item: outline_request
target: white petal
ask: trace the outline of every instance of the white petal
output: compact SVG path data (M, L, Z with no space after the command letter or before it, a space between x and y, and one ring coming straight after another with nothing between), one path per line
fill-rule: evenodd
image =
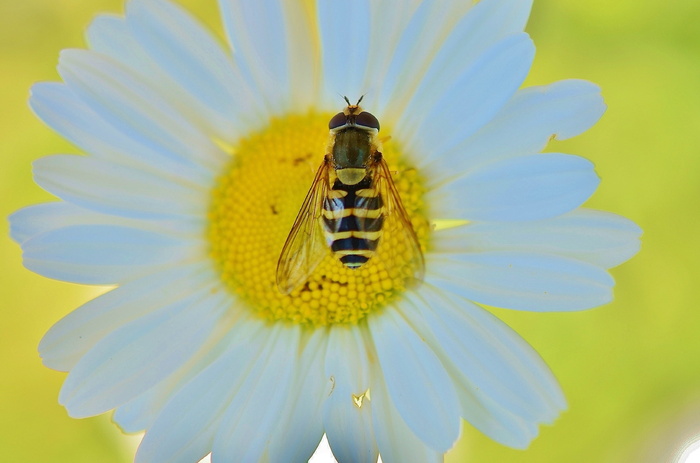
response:
M373 424L379 450L383 463L403 463L407 462L438 463L443 463L443 453L434 450L425 445L408 427L396 409L386 388L381 370L376 363L373 369L373 386L372 390L373 416Z
M318 12L318 20L321 37L324 93L323 98L324 103L329 104L339 100L339 95L344 95L354 101L367 91L363 86L370 45L370 2L366 0L356 0L349 2L335 2L324 0L319 0L317 4Z
M387 389L397 410L411 431L427 445L436 451L445 452L451 448L459 436L460 426L458 400L451 380L439 360L430 348L394 309L388 309L369 319L369 327L376 349L377 357L385 379Z
M523 31L527 22L532 5L532 0L482 0L474 5L462 19L455 26L430 64L430 68L425 78L426 83L436 78L435 83L440 82L446 85L455 76L461 73L458 69L466 63L476 60L485 50L508 36Z
M292 103L310 104L315 98L318 79L317 48L316 38L313 34L315 26L310 20L310 13L304 5L276 0L261 0L253 2L242 0L218 0L228 38L234 52L234 58L257 99L270 115L279 114L292 109L298 111L305 108L293 107ZM297 88L301 91L298 97L292 97Z
M206 297L211 291L207 288L118 328L96 344L72 369L62 387L59 402L65 406L72 417L94 416L112 409L134 398L167 377L195 354L211 333L227 308L222 302L222 295Z
M20 209L9 216L10 226L10 235L17 243L22 244L31 237L45 232L72 225L88 225L97 224L124 225L124 221L119 219L95 213L62 201L33 205Z
M165 392L160 388L166 384L166 380L153 387L124 404L117 407L112 414L112 422L116 424L122 432L129 434L143 432L151 426L157 417L169 395L161 395Z
M404 111L408 96L413 94L441 42L452 24L456 21L455 6L462 5L466 10L471 6L464 2L442 2L443 6L439 6L437 1L427 0L422 2L404 2L399 9L392 2L369 2L370 14L369 23L365 26L367 30L359 32L369 37L364 87L359 88L362 94L368 93L365 104L384 119L394 120ZM350 49L354 45L350 42L344 45ZM375 54L381 51L385 52L383 56ZM397 42L389 49L391 41ZM329 26L329 35L334 30ZM333 14L328 7L328 15ZM383 4L388 10L381 8ZM450 4L446 9L445 3Z
M521 336L492 314L480 307L453 294L442 293L455 304L460 304L461 312L456 314L453 312L452 316L462 317L467 316L475 326L479 326L482 332L490 334L493 342L500 345L503 349L499 354L511 356L511 365L517 365L519 374L529 383L529 387L539 396L539 400L545 401L550 408L549 413L544 412L541 419L545 422L556 417L556 414L566 408L566 401L559 385L549 368L539 355ZM437 288L431 288L434 293ZM458 306L452 305L453 310Z
M204 249L197 249L195 245L171 238L164 235L126 227L102 225L76 225L50 231L34 237L23 243L23 255L25 268L50 278L85 284L99 284L108 285L130 280L185 260L206 255Z
M458 7L469 6L467 2L449 2L449 7L443 2L425 2L422 9L428 8L430 3L437 14L441 16L440 21L426 25L417 38L418 43L411 48L398 50L408 55L403 57L404 67L411 67L416 50L421 57L420 49L433 45L428 37L428 44L424 43L425 35L450 33L420 70L413 70L420 76L424 72L420 85L410 86L410 93L406 93L406 85L412 80L407 73L393 74L388 84L396 87L390 105L404 111L406 95L415 95L416 101L415 105L426 104L425 108L430 108L446 88L450 87L487 49L508 36L523 31L531 6L531 0L484 0L477 3L463 16L463 11L456 11ZM417 18L425 16L417 12ZM451 26L459 20L450 32Z
M240 320L231 330L220 346L213 349L218 357L213 362L179 390L168 402L141 442L135 458L135 463L155 463L176 461L189 462L198 461L211 451L214 440L222 415L248 374L265 350L279 335L279 329L274 327L270 328L257 321Z
M424 285L421 289L422 295L408 294L412 303L402 306L403 312L417 331L430 343L455 380L461 387L462 411L464 418L490 437L506 445L524 449L536 434L527 433L529 427L536 432L535 424L551 422L565 406L563 395L554 377L536 352L514 332L504 324L484 310L468 301Z
M431 206L432 217L455 219L494 221L521 221L542 219L566 213L578 207L591 196L599 184L599 180L590 161L577 156L554 153L547 153L519 157L488 164L472 171L467 171L458 178L427 193L426 200Z
M291 389L294 397L288 401L284 410L279 416L277 427L270 439L268 451L270 463L280 463L302 461L307 461L315 451L324 433L322 417L323 403L329 392L331 384L324 374L324 359L326 351L326 330L315 330L304 345L298 364L298 370L295 374L295 382Z
M627 260L638 252L640 245L639 238L642 230L633 222L615 214L599 211L578 209L566 214L538 221L511 223L473 223L466 226L436 231L435 251L441 253L462 253L477 250L489 252L503 251L528 252L559 255L590 263L605 268L613 267Z
M106 214L149 219L173 217L194 221L203 220L208 206L209 192L186 185L179 184L176 180L135 168L117 165L91 157L68 155L55 155L42 158L34 162L34 180L43 188L60 198L91 210Z
M116 409L112 416L112 421L119 425L124 432L140 432L151 427L167 403L184 385L210 365L218 357L226 343L221 341L226 339L230 331L246 311L239 309L229 297L221 297L221 303L226 315L220 318L215 329L200 348L198 353L171 374L146 391ZM222 289L212 290L213 294Z
M264 115L255 109L260 107L231 58L211 34L189 14L171 2L160 0L135 0L128 3L126 20L128 28L138 45L142 46L148 59L156 63L170 79L174 79L195 104L188 111L199 113L198 119L204 124L215 123L209 129L215 131L216 136L231 143L252 128L265 120ZM175 101L182 96L169 91Z
M289 62L288 88L283 85L280 89L280 80L275 80L274 85L277 89L287 91L285 98L289 98L290 108L294 111L299 112L309 108L319 108L321 80L321 53L318 35L318 27L314 17L310 12L311 8L310 3L304 4L278 0L282 7L287 29L282 43L286 45L286 56Z
M153 79L153 83L159 79L164 78L168 79L167 75L159 67L155 61L151 59L132 34L124 17L110 14L100 14L93 19L86 31L86 40L90 49L109 57L135 72L145 79Z
M12 238L20 244L37 235L75 225L105 225L127 227L157 233L161 233L179 238L199 240L203 235L203 224L198 221L168 220L155 220L147 221L102 214L82 208L70 203L60 201L56 202L35 205L26 207L15 212L9 217L11 234Z
M85 50L64 50L61 54L58 68L61 75L70 88L90 107L100 116L122 132L149 146L168 153L185 164L204 166L217 174L229 157L218 147L186 117L164 99L159 90L140 79L125 67L103 55Z
M379 99L372 107L378 113L390 121L396 121L405 110L412 97L418 97L417 90L448 36L457 34L465 20L465 15L473 6L473 2L426 0L416 5L413 12L414 3L401 4L401 14L412 13L407 19L405 26L400 24L393 27L400 27L401 36L392 52L383 58L389 66L387 70L368 70L377 74L373 76L381 89ZM383 12L384 16L377 15L371 30L382 34L385 29L386 17L391 17L390 23L394 23L402 17L397 12ZM372 49L378 48L377 43L388 40L380 37L370 45ZM396 3L386 2L389 7L396 9ZM432 106L421 109L425 111ZM484 46L492 44L487 42Z
M216 111L195 95L174 80L172 75L161 68L136 39L125 18L112 15L99 15L91 23L86 33L90 49L107 56L127 68L145 82L159 90L166 100L181 112L187 113L188 117L203 131L228 142L238 134L234 125L238 112L233 108L226 114L222 114Z
M324 404L323 416L324 426L329 443L339 463L367 462L372 463L377 460L378 453L372 427L371 414L371 401L364 395L370 388L370 376L367 351L360 327L354 326L334 325L330 329L325 365L325 375L332 384L330 393Z
M222 417L212 449L212 462L252 462L259 461L266 448L271 432L275 429L280 411L292 397L293 378L297 368L297 355L299 343L300 328L297 324L283 329L275 341L268 346L250 371L246 373L242 383Z
M507 37L498 42L487 50L451 82L440 83L436 88L440 93L418 90L415 97L397 123L396 137L414 152L417 161L426 153L440 153L456 146L492 119L519 88L529 71L534 55L534 45L526 33L518 33ZM434 82L425 80L421 85L431 89Z
M537 146L535 140L539 139L540 146L544 146L545 126L549 131L549 137L555 136L559 140L568 139L586 131L598 121L606 109L599 86L588 81L576 79L567 79L544 86L535 86L522 89L509 107L510 113L505 111L493 122L498 124L505 123L500 117L511 120L509 126L510 132L514 131L515 119L520 123L530 123L525 127L517 127L521 134L530 136L517 137L523 142ZM532 117L534 113L538 117Z
M600 94L600 88L594 84L580 80L565 80L545 86L531 87L519 90L514 96L489 123L472 136L454 148L443 152L430 152L420 159L421 166L431 172L428 183L429 188L439 185L447 179L454 177L455 173L473 169L482 164L506 159L513 156L533 154L542 151L554 135L558 139L570 138L587 130L602 116L606 107Z
M83 150L99 158L120 164L132 166L152 172L165 173L170 176L195 185L210 185L215 174L203 167L183 162L166 151L148 144L148 140L136 141L129 132L121 132L103 119L75 95L65 84L55 83L38 83L32 87L30 105L37 115L48 125Z
M403 0L399 9L395 2L369 2L370 14L369 35L369 48L367 58L367 64L364 74L364 82L361 87L365 93L363 100L365 107L371 108L371 112L380 116L383 120L387 115L384 106L380 106L379 99L391 92L391 88L386 88L387 74L391 65L396 61L395 50L417 8L421 4L421 0ZM413 63L415 66L415 60L399 60L401 65ZM333 102L338 105L337 94ZM416 78L419 76L410 76Z
M478 252L458 254L435 254L428 257L430 274L426 276L426 281L476 302L488 305L519 310L546 311L571 311L587 309L610 302L612 298L613 279L605 270L590 264L562 257L539 254L511 252Z
M98 342L112 332L139 317L147 315L179 300L186 296L211 284L214 280L208 265L189 265L175 266L126 283L90 301L68 314L54 325L44 336L39 345L39 351L45 365L56 370L65 371L71 370L82 356Z
M78 224L82 218L89 221L91 213L64 202L54 202L28 206L14 212L8 218L10 226L10 237L19 244L23 244L28 239L35 235L42 233L53 228L61 228L68 225L74 225L77 220Z

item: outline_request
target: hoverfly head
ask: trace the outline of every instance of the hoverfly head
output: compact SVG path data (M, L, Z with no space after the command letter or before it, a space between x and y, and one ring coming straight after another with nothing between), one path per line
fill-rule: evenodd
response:
M347 104L346 108L341 112L332 117L329 123L329 130L337 130L347 125L350 125L365 129L375 130L379 131L380 127L378 119L372 114L363 110L360 104L365 95L362 95L358 100L356 104L351 104L347 96L343 97Z

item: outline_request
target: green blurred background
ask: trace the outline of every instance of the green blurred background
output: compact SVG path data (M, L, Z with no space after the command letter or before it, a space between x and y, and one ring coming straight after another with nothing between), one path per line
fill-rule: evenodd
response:
M575 140L556 142L551 149L583 155L594 161L603 182L588 206L618 213L635 220L645 231L642 250L632 261L612 271L618 284L614 303L582 313L547 314L495 311L542 354L561 382L570 406L553 427L545 427L527 451L515 451L489 441L466 424L462 441L448 457L448 462L650 462L672 462L684 440L700 434L700 313L697 302L700 289L696 264L700 257L700 37L700 1L639 2L634 0L573 2L536 0L528 30L537 44L537 57L527 84L544 84L566 78L584 78L600 84L610 109L599 124ZM61 317L96 294L98 290L44 279L22 268L19 247L7 239L7 222L3 219L0 237L0 295L2 315L0 322L0 462L128 462L132 458L135 439L123 437L107 416L81 420L70 419L56 401L64 374L43 367L35 349L43 333ZM59 49L84 46L83 30L97 12L123 12L123 0L0 0L0 217L23 206L49 200L50 196L32 183L30 161L50 153L76 151L39 122L28 109L27 96L32 82L58 79L55 69ZM191 11L220 33L215 1L180 0Z

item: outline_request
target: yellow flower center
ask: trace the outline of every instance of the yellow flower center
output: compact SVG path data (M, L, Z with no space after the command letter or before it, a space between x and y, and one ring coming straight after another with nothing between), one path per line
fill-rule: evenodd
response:
M403 262L389 261L387 257L398 238L383 230L376 254L359 269L348 269L330 250L308 279L289 294L282 294L276 285L276 271L278 259L296 216L323 160L328 140L327 124L332 114L311 113L306 115L294 115L272 120L267 128L240 141L234 148L231 162L213 190L208 233L211 254L226 286L258 316L268 320L283 320L313 326L356 323L373 311L380 310L403 293L409 284L408 272L402 269ZM428 243L429 225L422 208L423 184L416 170L402 162L399 148L394 140L384 141L383 154L394 174L394 180L423 251Z

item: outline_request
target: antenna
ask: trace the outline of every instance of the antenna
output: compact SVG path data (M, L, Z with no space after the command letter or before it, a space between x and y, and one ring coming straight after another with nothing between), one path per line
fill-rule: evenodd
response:
M356 104L354 105L351 104L349 98L346 96L342 96L348 106L358 106L364 98L365 94L363 94L358 100Z

